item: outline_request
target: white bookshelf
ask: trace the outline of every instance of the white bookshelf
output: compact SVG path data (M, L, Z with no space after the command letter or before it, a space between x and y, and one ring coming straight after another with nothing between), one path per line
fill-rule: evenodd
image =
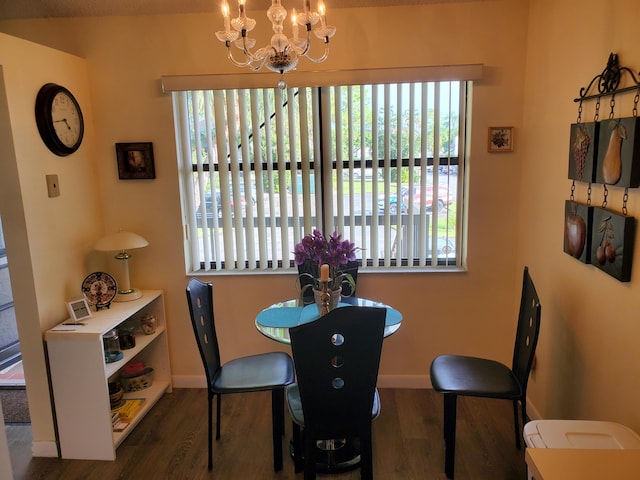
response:
M164 393L172 390L170 370L163 291L144 291L140 299L128 302L112 302L110 308L100 310L84 321L85 325L74 327L58 325L45 333L60 446L62 459L115 460L117 448ZM122 368L134 360L154 369L154 380L150 387L134 392L125 393L125 398L144 398L145 402L141 410L125 430L118 432L113 431L109 398L108 383L117 380ZM102 335L127 321L137 326L135 333L135 347L123 351L123 359L112 363L105 363ZM148 313L157 318L157 328L155 334L145 335L139 327L139 320Z

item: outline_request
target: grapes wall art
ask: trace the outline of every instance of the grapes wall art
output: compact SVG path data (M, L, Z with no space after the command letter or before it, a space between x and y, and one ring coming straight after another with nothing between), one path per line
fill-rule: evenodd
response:
M587 123L577 123L571 125L568 178L582 182L591 182L595 181L595 152L597 152L599 124L598 122L589 122Z

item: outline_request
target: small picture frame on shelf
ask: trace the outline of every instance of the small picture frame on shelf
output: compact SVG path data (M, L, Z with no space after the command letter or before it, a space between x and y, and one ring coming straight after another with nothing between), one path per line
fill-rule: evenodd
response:
M78 323L91 317L92 315L89 305L85 297L80 299L74 300L66 303L67 309L69 313L70 317L72 323Z
M513 151L513 127L507 126L509 127L489 127L488 132L488 152L492 153L509 152Z
M152 142L139 142L137 143L116 143L116 151L119 179L155 179L155 170Z

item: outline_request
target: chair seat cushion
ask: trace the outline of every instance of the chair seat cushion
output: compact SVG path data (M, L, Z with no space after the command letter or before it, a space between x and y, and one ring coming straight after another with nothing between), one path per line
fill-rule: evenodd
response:
M510 399L518 399L521 395L521 388L512 371L502 363L492 360L474 357L455 355L442 355L435 358L431 364L430 375L433 388L438 393L447 393L470 396Z
M274 352L238 358L225 363L219 370L212 382L212 388L215 393L227 393L261 391L271 390L275 387L284 387L292 383L294 379L294 365L290 356L282 352Z
M297 383L294 383L286 387L287 402L291 418L294 422L304 428L304 417L299 389ZM380 400L378 391L376 387L374 395L374 400L372 408L372 419L376 419L380 413Z

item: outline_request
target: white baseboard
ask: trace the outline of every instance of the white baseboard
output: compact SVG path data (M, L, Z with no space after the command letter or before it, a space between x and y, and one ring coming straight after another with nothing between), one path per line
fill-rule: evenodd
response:
M39 442L32 442L32 457L45 457L54 458L58 457L58 451L57 446L55 442L45 441Z
M432 388L429 376L425 375L379 375L377 385L380 388L418 389Z
M535 404L534 406L527 398L527 415L532 421L535 420L541 420L542 418L539 411L535 408Z
M206 378L204 375L194 376L187 375L185 376L172 376L173 388L207 388Z

